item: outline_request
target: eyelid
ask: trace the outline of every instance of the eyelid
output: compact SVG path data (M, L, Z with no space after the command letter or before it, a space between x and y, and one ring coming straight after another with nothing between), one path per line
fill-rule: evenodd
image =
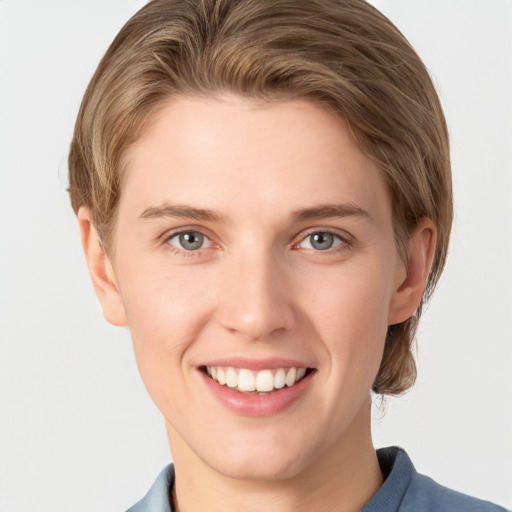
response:
M202 250L206 250L216 246L220 246L220 244L215 241L215 235L208 229L203 226L193 225L188 225L184 226L181 226L167 231L162 235L159 238L161 244L181 253L186 253L189 255L200 253ZM187 250L179 247L179 246L169 243L169 240L184 233L199 233L206 239L209 241L208 247L204 247L194 250Z
M196 230L186 230L184 231L176 232L167 237L166 242L180 250L183 250L187 252L197 252L203 249L207 249L211 247L212 243L211 239L208 236L201 232ZM170 242L172 239L179 238L179 236L187 233L192 233L201 235L203 237L203 241L206 242L206 245L194 250L188 250L178 245Z
M347 233L347 232L330 227L317 227L311 228L301 232L296 238L297 242L292 243L292 249L298 249L303 242L310 236L316 233L324 233L332 235L341 241L341 243L323 251L319 251L312 249L316 252L322 252L327 253L331 250L335 250L341 246L346 247L353 246L355 242L352 236Z
M203 226L195 225L183 225L178 227L177 227L166 230L159 238L164 241L174 236L178 235L182 233L192 232L196 232L201 234L211 240L215 237L213 233L208 229Z
M221 248L222 244L215 241L215 235L207 228L203 226L193 225L185 225L167 231L160 237L161 243L189 256L200 253L204 249L210 249L213 247ZM351 247L355 245L356 241L353 236L346 231L331 227L313 227L304 230L294 237L291 249L299 249L302 242L314 233L325 233L330 234L339 239L341 243L323 251L312 249L316 252L322 252L327 253L338 250L340 246L345 247ZM168 242L172 238L186 232L197 232L204 236L209 242L208 247L203 247L196 250L190 250L182 249Z

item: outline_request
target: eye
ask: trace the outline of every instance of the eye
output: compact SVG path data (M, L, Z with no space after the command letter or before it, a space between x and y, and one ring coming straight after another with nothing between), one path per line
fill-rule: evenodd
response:
M203 249L209 247L211 243L209 239L204 235L197 231L184 231L169 237L168 242L169 244L186 251L195 251L199 249Z
M306 238L305 237L299 245L304 248L317 250L318 251L324 251L340 245L344 242L339 236L333 233L321 231L319 232L310 233Z

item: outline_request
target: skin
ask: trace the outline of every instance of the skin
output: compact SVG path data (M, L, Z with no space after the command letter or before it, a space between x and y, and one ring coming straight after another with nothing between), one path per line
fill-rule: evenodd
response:
M92 279L107 321L130 328L139 369L148 392L164 416L176 471L175 502L179 510L261 510L264 506L275 511L359 510L381 486L382 478L370 433L370 389L380 364L387 326L407 319L418 307L431 266L435 242L435 226L425 218L411 238L408 264L399 256L394 241L390 194L379 169L359 149L342 120L310 102L299 100L265 103L233 96L213 98L180 97L162 107L137 143L128 150L125 181L110 255L102 251L89 209L82 207L78 214L82 240ZM233 412L211 396L200 368L207 361L230 356L250 359L292 358L315 370L305 390L293 404L277 414L256 418ZM198 250L184 250L175 231L202 232L205 242ZM333 233L333 247L321 251L311 245L311 233ZM209 211L210 217L187 216L184 207ZM179 215L161 214L163 205L182 208ZM344 215L336 215L324 205L335 205ZM321 208L324 215L313 215L311 209Z

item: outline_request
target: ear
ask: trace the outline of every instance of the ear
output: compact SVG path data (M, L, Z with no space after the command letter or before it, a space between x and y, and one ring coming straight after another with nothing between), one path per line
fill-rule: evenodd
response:
M437 235L437 230L433 222L429 218L422 219L410 238L409 245L408 259L405 270L405 277L399 284L393 296L391 301L388 319L388 325L394 325L403 322L412 316L417 309L421 301L426 285L433 261L435 252Z
M100 302L105 319L110 323L117 326L127 326L127 321L126 314L116 280L113 268L99 238L97 231L94 224L92 213L89 208L82 206L79 210L77 216L80 231L83 250L85 255L89 272L95 292Z

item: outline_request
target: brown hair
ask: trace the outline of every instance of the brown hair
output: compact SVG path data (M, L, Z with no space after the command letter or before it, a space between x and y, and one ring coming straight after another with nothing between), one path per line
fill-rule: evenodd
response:
M151 115L172 96L187 94L211 95L217 92L229 92L269 100L307 98L335 112L347 121L361 149L380 166L392 193L395 234L398 249L406 260L409 236L421 218L431 218L438 230L436 254L422 303L415 314L405 322L389 327L382 363L373 387L374 392L398 395L415 382L416 368L411 349L423 302L430 296L444 266L452 221L452 202L448 136L441 105L426 68L405 38L387 18L363 0L152 0L130 19L117 36L100 63L87 89L79 112L69 157L69 191L74 212L83 204L90 208L104 245L108 252L122 185L122 160L127 148L136 141Z

